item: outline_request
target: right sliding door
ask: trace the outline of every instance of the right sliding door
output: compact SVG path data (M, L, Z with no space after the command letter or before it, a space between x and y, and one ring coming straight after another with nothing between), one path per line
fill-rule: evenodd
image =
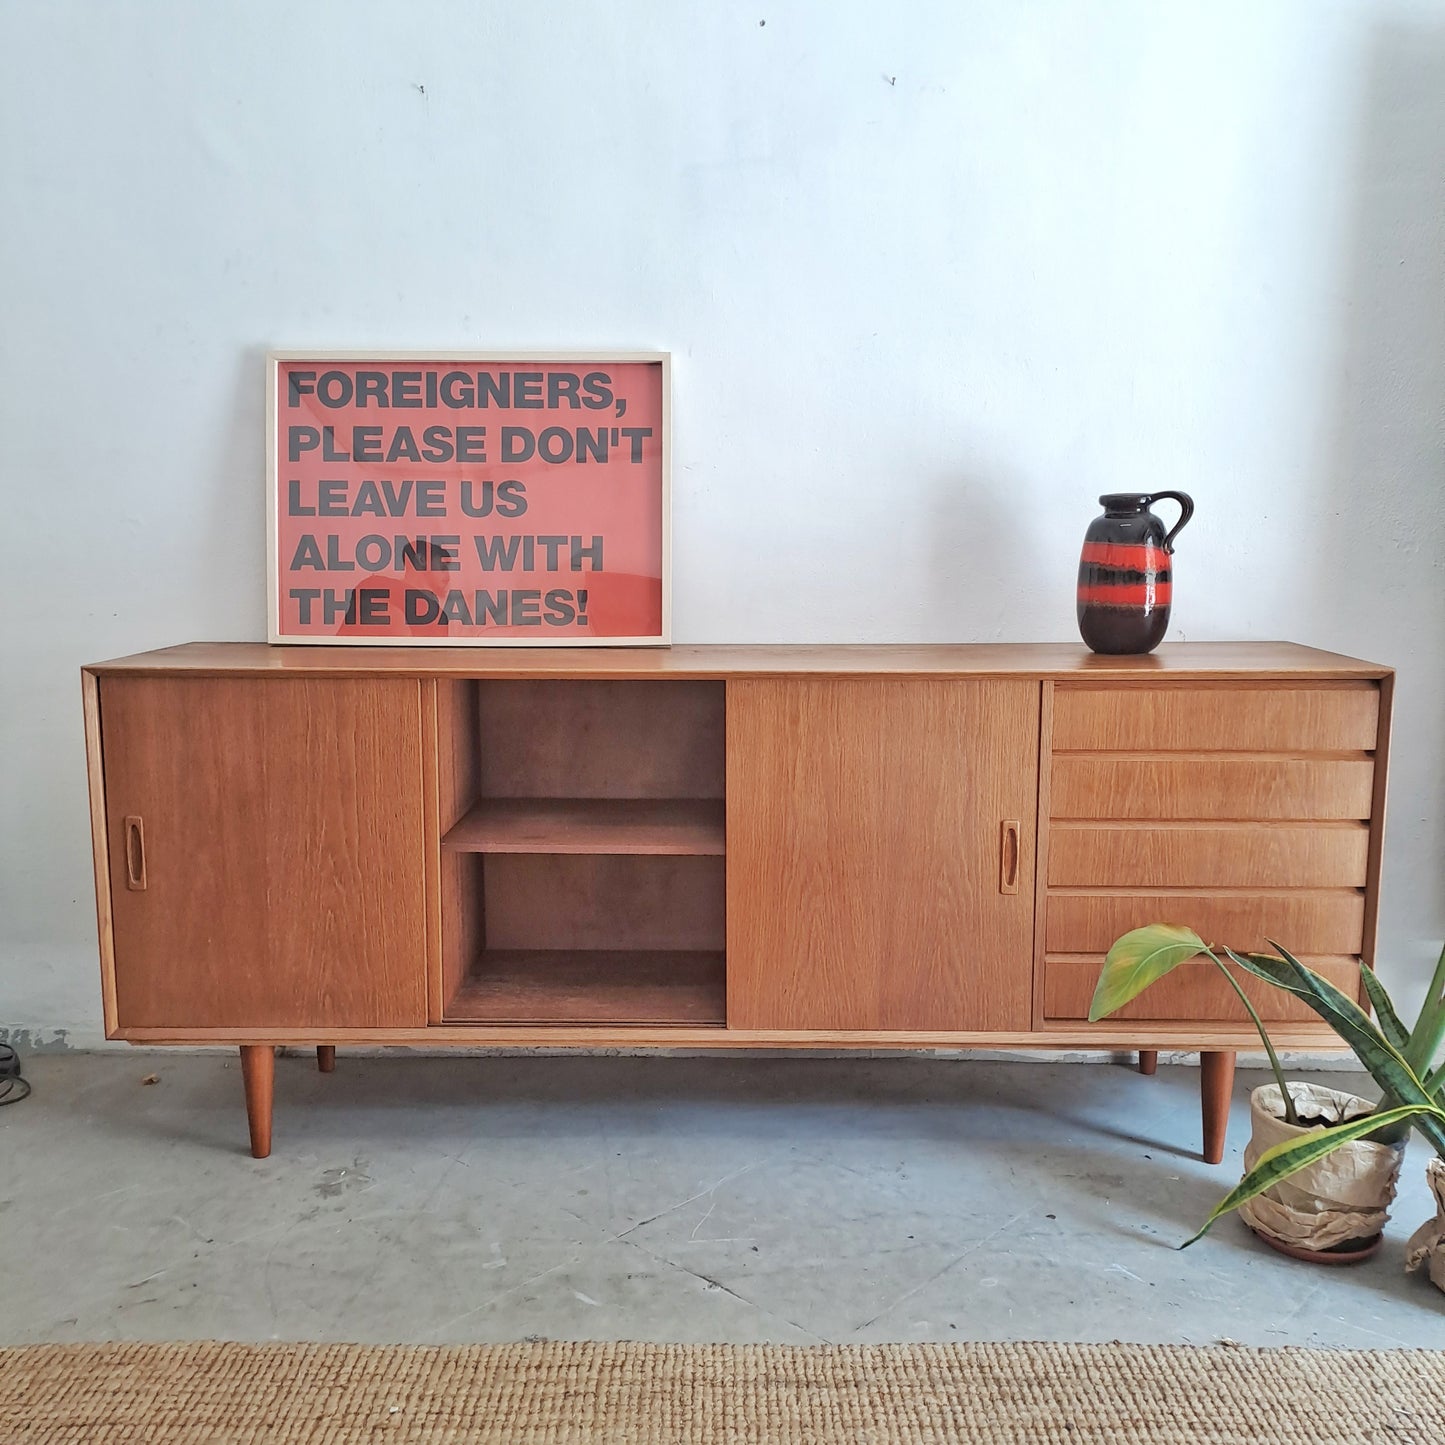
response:
M727 1022L731 1028L803 1031L1025 1031L1030 1026L1040 689L1038 681L997 678L802 678L728 680L726 687L727 817Z

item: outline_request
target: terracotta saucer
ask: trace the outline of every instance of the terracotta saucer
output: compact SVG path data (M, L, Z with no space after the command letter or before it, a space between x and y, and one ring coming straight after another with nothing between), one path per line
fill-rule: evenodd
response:
M1312 1250L1280 1241L1247 1225L1260 1240L1276 1251L1291 1258L1311 1263L1325 1265L1348 1265L1362 1263L1377 1254L1383 1245L1383 1232L1363 1241L1347 1241L1340 1245L1324 1250Z

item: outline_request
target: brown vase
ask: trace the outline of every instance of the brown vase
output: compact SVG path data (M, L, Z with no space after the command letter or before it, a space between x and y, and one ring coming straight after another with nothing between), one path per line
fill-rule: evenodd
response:
M1172 588L1172 547L1174 538L1192 516L1195 505L1187 494L1169 491L1152 494L1108 494L1098 498L1105 511L1089 525L1082 550L1077 585L1077 618L1083 640L1093 651L1106 654L1147 654L1162 641L1169 623ZM1149 510L1152 503L1166 499L1178 502L1182 514L1167 534L1162 521Z

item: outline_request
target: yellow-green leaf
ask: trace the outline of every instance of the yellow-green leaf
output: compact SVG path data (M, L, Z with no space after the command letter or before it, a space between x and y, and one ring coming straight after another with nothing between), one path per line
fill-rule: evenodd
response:
M1192 929L1176 924L1154 924L1129 932L1117 940L1109 951L1095 989L1088 1016L1091 1023L1107 1016L1131 1001L1148 986L1178 965L1206 951L1206 945Z

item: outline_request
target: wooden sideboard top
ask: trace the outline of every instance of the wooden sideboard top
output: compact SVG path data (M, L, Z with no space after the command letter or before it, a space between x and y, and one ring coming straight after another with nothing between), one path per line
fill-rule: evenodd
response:
M1021 676L1071 680L1248 679L1264 676L1377 679L1392 675L1389 667L1293 643L1273 641L1169 643L1147 656L1108 657L1091 653L1080 644L676 645L669 648L497 648L305 646L236 642L195 642L90 665L87 674L190 673L197 675L451 676L509 678L723 678L737 676Z

